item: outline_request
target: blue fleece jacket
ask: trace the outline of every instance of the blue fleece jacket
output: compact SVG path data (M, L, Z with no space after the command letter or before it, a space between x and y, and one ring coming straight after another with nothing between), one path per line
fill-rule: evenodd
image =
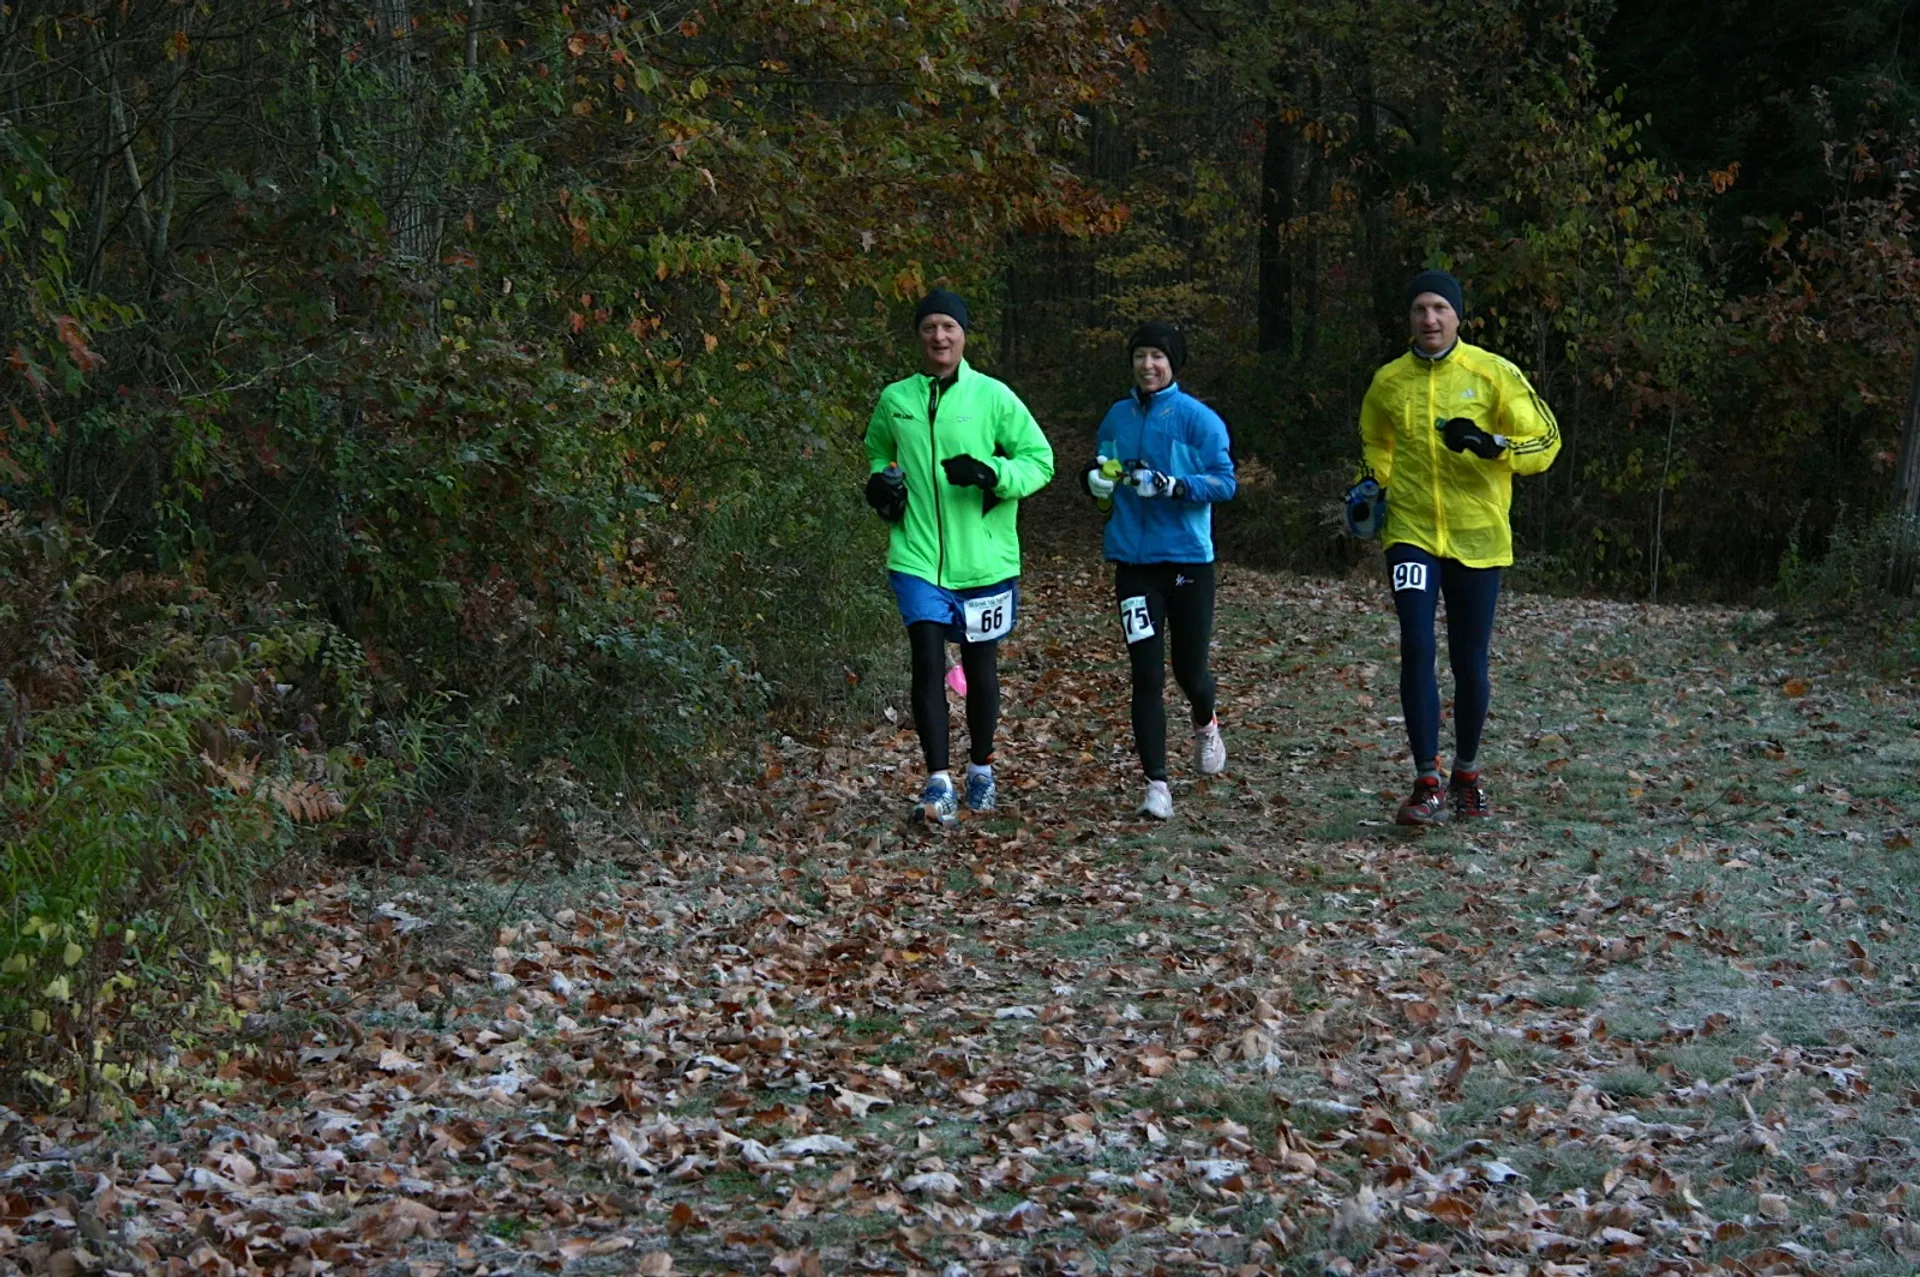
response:
M1185 497L1144 499L1128 484L1116 489L1112 514L1105 531L1105 557L1123 563L1205 563L1215 559L1211 531L1211 503L1230 500L1238 489L1226 425L1212 409L1174 384L1151 394L1136 390L1110 408L1095 434L1097 454L1131 464L1137 462L1185 482Z

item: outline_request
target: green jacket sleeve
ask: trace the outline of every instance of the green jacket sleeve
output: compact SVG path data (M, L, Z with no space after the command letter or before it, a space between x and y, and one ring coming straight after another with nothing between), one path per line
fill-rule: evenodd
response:
M1561 438L1556 418L1549 407L1518 369L1511 369L1505 378L1500 399L1497 431L1507 438L1509 445L1507 455L1514 473L1523 475L1543 472L1551 465L1560 450Z
M882 395L876 404L865 435L865 447L869 463L869 474L877 473L898 458L891 416L886 409L885 395Z
M1390 486L1393 456L1394 424L1383 372L1376 375L1363 399L1359 423L1364 469L1362 477L1370 474L1383 489Z
M1013 391L1008 388L996 413L995 434L996 450L1007 454L990 460L1000 478L993 495L1004 499L1020 499L1036 493L1050 481L1055 470L1052 447L1032 414Z

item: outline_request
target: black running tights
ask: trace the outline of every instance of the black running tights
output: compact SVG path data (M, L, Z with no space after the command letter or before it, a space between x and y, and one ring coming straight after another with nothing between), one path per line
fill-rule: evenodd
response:
M1217 688L1208 663L1215 604L1215 568L1213 564L1116 564L1115 593L1123 611L1144 598L1152 633L1128 643L1132 690L1131 712L1135 741L1148 780L1167 779L1167 727L1163 698L1166 659L1169 648L1175 680L1190 704L1192 722L1199 727L1214 719ZM1135 622L1130 636L1148 628Z
M911 704L928 774L949 769L949 715L945 689L947 626L941 622L923 621L907 625L911 655ZM981 765L991 763L1000 705L996 641L960 644L961 663L967 682L966 712L971 762Z

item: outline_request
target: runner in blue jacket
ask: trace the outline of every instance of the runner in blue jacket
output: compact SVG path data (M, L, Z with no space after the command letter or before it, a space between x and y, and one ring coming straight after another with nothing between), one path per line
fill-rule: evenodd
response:
M1139 812L1157 819L1171 818L1172 802L1167 780L1167 734L1163 695L1168 645L1176 681L1189 702L1198 772L1210 776L1225 770L1226 753L1216 715L1216 688L1208 660L1214 611L1215 576L1210 507L1235 495L1237 485L1226 425L1210 407L1183 391L1175 380L1186 359L1185 337L1171 324L1151 320L1133 333L1128 346L1135 389L1109 409L1096 434L1096 458L1082 469L1083 486L1110 515L1105 532L1105 557L1116 564L1115 594L1132 674L1131 722L1148 784Z

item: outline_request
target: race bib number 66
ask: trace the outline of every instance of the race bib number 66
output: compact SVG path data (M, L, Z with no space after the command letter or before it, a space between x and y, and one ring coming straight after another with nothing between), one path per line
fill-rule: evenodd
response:
M987 597L965 600L964 605L965 632L969 642L978 643L997 639L1009 633L1014 625L1014 591L1008 590Z
M1418 562L1400 562L1392 566L1392 586L1394 593L1406 590L1425 591L1428 587L1428 569L1426 564Z

